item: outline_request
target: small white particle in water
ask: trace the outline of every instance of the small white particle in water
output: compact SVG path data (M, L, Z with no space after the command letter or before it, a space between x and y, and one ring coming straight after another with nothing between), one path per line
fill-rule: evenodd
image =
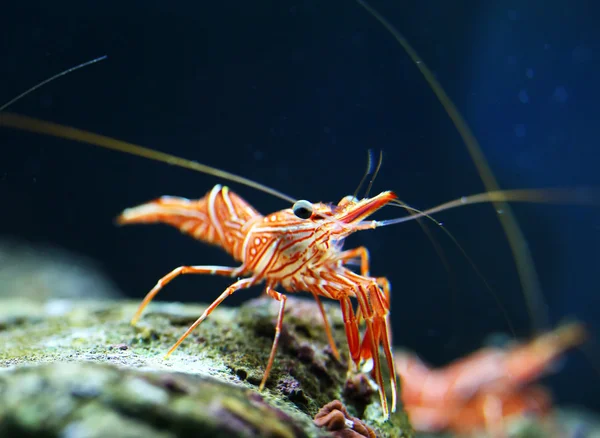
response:
M519 92L518 97L521 102L522 103L526 104L529 103L529 97L527 92L525 89L521 89Z
M558 86L554 91L553 95L553 99L558 102L562 103L566 102L569 96L568 97L568 93L565 88L566 87L560 86Z
M514 127L514 131L516 136L520 138L525 137L526 133L526 128L524 124L516 124Z
M504 210L502 209L498 209L497 211L497 215L498 214L500 215L504 213Z
M534 72L532 68L528 68L525 70L525 74L527 78L532 79L534 76Z
M463 205L464 204L467 202L467 197L463 196L464 197L461 197L460 201Z

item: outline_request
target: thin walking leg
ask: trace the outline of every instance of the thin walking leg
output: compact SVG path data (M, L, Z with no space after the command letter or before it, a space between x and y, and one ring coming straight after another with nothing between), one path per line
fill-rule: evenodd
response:
M237 290L249 287L253 284L254 278L252 277L239 280L230 286L220 295L186 331L171 348L166 354L165 358L168 358L173 352L194 329L203 322L222 301Z
M202 274L215 275L232 276L237 272L238 268L215 266L180 266L161 278L156 284L152 290L147 294L137 310L131 321L131 325L135 325L139 319L143 311L160 290L177 276L185 274Z
M271 370L274 360L282 327L285 306L287 298L286 296L282 294L267 286L265 292L271 297L280 302L280 306L276 325L275 330L275 335L272 346L267 365L264 375L259 387L259 391L263 390Z

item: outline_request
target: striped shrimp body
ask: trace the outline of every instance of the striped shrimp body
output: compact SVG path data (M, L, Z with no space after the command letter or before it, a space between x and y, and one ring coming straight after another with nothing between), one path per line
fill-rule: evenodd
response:
M386 278L369 277L368 254L365 247L342 251L343 239L356 231L375 228L376 222L363 220L396 198L394 192L386 191L376 196L359 201L350 197L344 198L336 205L298 201L292 207L263 217L245 201L226 187L217 184L206 196L198 200L170 197L163 197L124 211L117 219L118 224L164 223L207 243L222 247L235 259L243 264L238 267L206 266L181 266L162 277L144 299L131 322L135 324L148 304L166 284L181 274L212 274L240 278L224 291L190 327L169 351L168 357L196 327L226 298L235 292L264 282L266 294L280 302L275 336L265 372L259 388L264 388L274 361L287 297L275 289L280 288L290 293L305 291L311 293L317 301L322 314L328 339L335 356L340 358L319 296L340 301L351 359L358 368L369 359L373 361L372 374L378 386L384 416L390 416L381 369L379 351L382 346L389 371L392 396L391 411L396 409L396 377L393 363L389 319L389 284ZM357 274L345 266L346 262L361 258L361 273ZM366 330L361 341L358 322L362 319L366 322ZM360 319L355 314L351 298L357 298Z

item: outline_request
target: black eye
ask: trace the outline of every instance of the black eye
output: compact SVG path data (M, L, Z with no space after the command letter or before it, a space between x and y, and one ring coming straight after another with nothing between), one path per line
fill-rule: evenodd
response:
M300 200L293 204L292 210L294 214L299 218L303 219L307 219L311 217L313 212L313 204L308 201L304 200Z

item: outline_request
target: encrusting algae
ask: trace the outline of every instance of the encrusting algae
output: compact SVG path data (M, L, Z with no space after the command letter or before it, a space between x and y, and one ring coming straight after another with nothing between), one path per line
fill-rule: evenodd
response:
M358 389L347 378L348 365L335 360L328 343L317 306L313 301L290 297L276 360L264 392L257 391L272 343L278 304L269 298L255 299L238 308L220 307L165 361L164 354L186 327L204 310L203 306L154 302L135 328L128 323L139 303L118 301L58 301L42 302L8 299L0 302L0 436L123 437L188 437L322 437L341 436L317 426L313 419L325 405L336 400L349 418L354 418L379 437L412 437L406 415L399 409L388 422L383 422L376 392ZM347 358L341 312L334 306L327 306L336 342Z

